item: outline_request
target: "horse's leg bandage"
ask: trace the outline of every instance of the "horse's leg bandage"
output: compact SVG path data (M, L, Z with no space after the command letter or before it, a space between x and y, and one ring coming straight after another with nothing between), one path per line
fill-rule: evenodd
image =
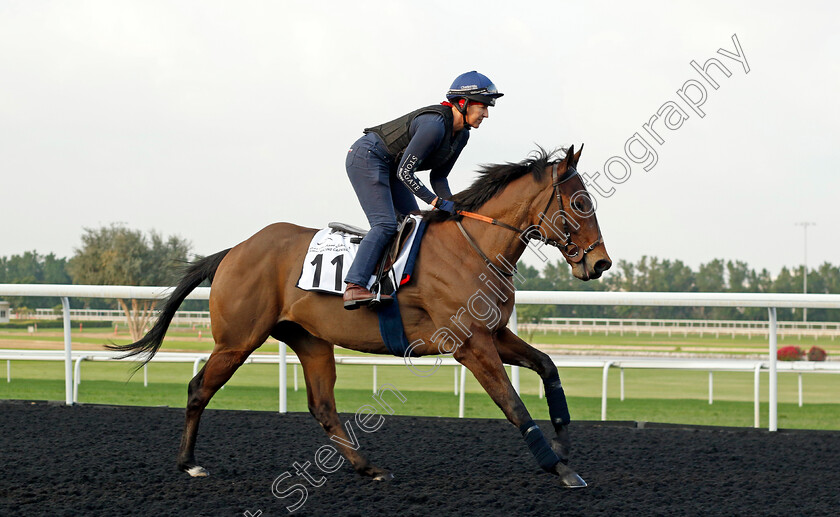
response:
M543 380L548 407L551 420L556 430L563 425L568 425L571 421L565 394L556 368L553 373Z
M539 427L535 424L533 420L530 420L518 427L529 449L542 469L548 472L554 472L554 467L560 462L560 458L555 454Z

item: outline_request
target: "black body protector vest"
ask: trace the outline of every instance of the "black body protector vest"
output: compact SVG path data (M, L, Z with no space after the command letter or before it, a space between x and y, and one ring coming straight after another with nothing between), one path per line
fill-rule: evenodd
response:
M453 129L454 118L450 107L442 105L430 105L416 110L394 120L372 127L363 129L365 134L372 132L377 134L384 142L388 152L394 159L394 163L399 164L402 156L410 141L409 131L411 123L417 116L427 113L436 113L444 116L445 134L443 139L437 150L423 160L422 169L431 169L448 161L457 149L464 146L458 146L458 139L453 140Z

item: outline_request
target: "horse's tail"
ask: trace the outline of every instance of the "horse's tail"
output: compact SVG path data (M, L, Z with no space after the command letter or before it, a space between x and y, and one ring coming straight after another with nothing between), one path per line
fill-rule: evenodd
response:
M161 345L167 330L176 311L187 296L206 279L212 280L220 263L230 250L229 248L189 265L184 275L172 293L164 303L159 316L151 330L137 342L125 345L117 345L113 344L105 345L108 349L127 353L119 358L123 359L141 354L149 354L138 367L138 369L148 363L157 352Z

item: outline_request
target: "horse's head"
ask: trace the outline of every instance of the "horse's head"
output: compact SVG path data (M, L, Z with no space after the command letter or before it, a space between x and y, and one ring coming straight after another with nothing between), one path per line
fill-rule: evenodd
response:
M588 193L582 180L578 174L576 168L583 146L576 154L573 145L568 151L564 159L546 164L547 186L534 202L534 218L536 222L531 237L554 246L559 249L570 266L575 277L584 281L598 278L613 265L605 247L595 213L595 203Z
M519 163L485 165L479 171L479 178L467 189L451 197L458 210L456 214L440 211L426 212L426 220L433 222L454 220L472 246L486 262L499 253L508 253L507 260L515 264L530 241L536 240L560 249L576 277L582 280L598 278L612 263L606 251L595 214L595 206L576 170L580 152L575 155L573 145L562 160L550 161L553 153L547 153L542 149L532 157ZM483 252L472 236L460 223L461 218L475 219L518 233L516 237L500 234L496 231L485 229L485 234L490 234Z

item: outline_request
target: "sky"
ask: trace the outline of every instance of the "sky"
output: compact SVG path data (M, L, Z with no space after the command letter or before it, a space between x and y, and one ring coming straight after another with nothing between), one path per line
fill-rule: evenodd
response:
M593 193L606 246L613 260L636 261L644 255L681 260L694 268L712 259L741 260L772 272L803 264L803 222L808 222L808 264L840 263L838 180L840 100L840 37L836 27L840 6L835 2L636 2L489 1L463 6L444 1L114 1L60 2L3 0L0 4L0 257L34 250L69 257L80 244L83 230L115 223L188 239L196 253L207 255L236 244L272 222L287 221L318 228L334 220L368 226L344 169L344 155L363 129L441 100L455 76L470 70L482 71L504 94L471 139L449 177L453 192L470 185L480 164L521 161L538 145L549 148L586 145L578 167L610 196ZM624 146L637 132L656 154L656 162L634 163L627 153L644 156L640 141ZM715 57L731 75L711 65L708 72L717 90L690 64L701 66ZM678 92L698 105L696 112Z

